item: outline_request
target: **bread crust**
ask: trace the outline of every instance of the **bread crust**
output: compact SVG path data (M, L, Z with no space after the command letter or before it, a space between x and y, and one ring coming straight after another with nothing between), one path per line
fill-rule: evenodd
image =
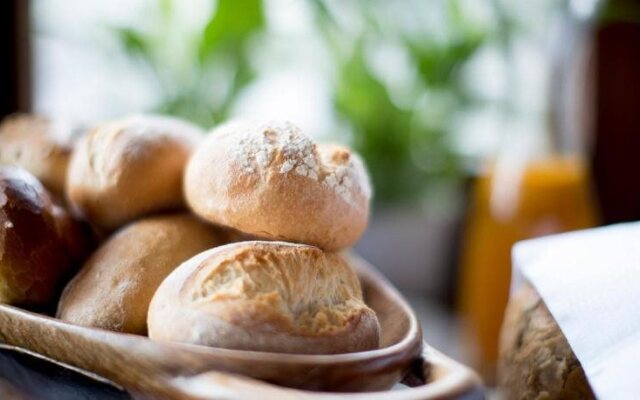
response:
M70 143L57 136L70 136L71 127L59 125L48 119L37 115L21 114L15 114L4 119L0 125L0 164L20 166L32 174L58 199L63 199L68 164L71 155L72 147ZM60 135L56 135L55 129L67 130Z
M167 117L138 115L99 125L79 140L72 155L68 171L67 195L75 211L100 228L113 230L135 219L154 212L181 208L184 203L182 193L182 178L185 164L197 142L201 139L202 131L194 125Z
M149 337L156 340L175 341L225 348L286 353L329 354L370 350L379 347L379 326L375 313L364 304L357 276L342 256L324 252L316 247L280 242L251 241L227 245L200 254L182 264L162 283L152 300L148 315Z
M0 303L39 305L45 304L53 298L75 261L79 260L87 251L86 238L82 236L82 231L63 209L53 203L48 193L36 179L26 171L17 167L0 167Z
M259 124L240 121L234 121L216 128L194 153L188 164L185 175L185 194L188 204L195 213L212 222L226 225L263 238L309 244L331 251L335 251L354 245L367 227L371 192L368 175L360 158L348 149L337 145L316 145L291 123L275 123Z
M498 373L499 386L506 399L595 399L582 368L565 337L537 292L530 285L526 285L513 295L508 304L502 329L500 344L500 355Z
M202 251L228 242L233 238L224 231L203 222L189 214L183 213L146 218L133 223L118 231L111 237L89 258L80 271L66 287L60 300L57 317L71 323L117 331L143 335L147 333L146 321L148 306L155 291L165 277L182 262Z

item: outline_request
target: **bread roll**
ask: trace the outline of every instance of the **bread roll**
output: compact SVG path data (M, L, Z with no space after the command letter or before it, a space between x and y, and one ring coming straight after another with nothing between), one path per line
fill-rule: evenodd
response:
M148 314L149 335L151 339L183 342L208 346L248 350L289 353L328 354L369 350L379 347L379 326L375 313L364 304L358 278L346 261L339 255L326 253L315 247L279 242L252 241L228 245L204 252L185 262L167 277L154 296Z
M20 166L34 175L58 199L63 199L67 168L71 152L71 145L62 138L70 136L71 128L58 122L54 122L40 116L21 114L17 114L6 118L0 125L0 164Z
M332 145L317 146L295 126L289 123L272 123L259 125L247 122L235 121L215 129L193 155L188 164L185 176L185 193L189 206L201 217L263 238L304 243L317 246L327 250L339 250L354 244L361 236L367 225L371 192L368 176L360 158L343 147Z
M530 286L524 286L521 290L514 294L510 300L506 312L501 335L498 377L500 388L506 399L574 399L578 400L595 398L580 364L559 327L536 291Z
M98 227L108 230L113 230L137 218L156 211L179 208L183 205L182 186L183 169L192 149L199 140L202 133L200 129L188 123L166 117L152 116L134 116L117 121L105 123L95 128L78 142L72 156L68 173L67 195L75 210Z
M53 204L49 195L39 182L30 173L16 167L0 167L0 303L41 305L52 299L61 285L62 281L73 266L73 262L81 257L87 251L80 246L86 239L82 237L82 232L69 217L63 209ZM71 249L70 242L75 244Z
M228 242L229 238L224 231L204 223L189 214L175 214L152 217L140 220L129 225L117 232L100 247L88 260L77 275L65 288L59 304L58 318L75 324L137 334L146 334L146 319L148 306L155 291L165 277L181 263L199 252Z

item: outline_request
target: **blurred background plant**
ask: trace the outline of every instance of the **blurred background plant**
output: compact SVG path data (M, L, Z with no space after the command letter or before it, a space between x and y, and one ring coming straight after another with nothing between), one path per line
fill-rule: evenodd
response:
M418 1L408 1L400 7L391 8L382 1L358 1L342 3L322 0L314 0L310 9L313 22L329 58L327 73L330 95L337 122L348 135L332 135L332 139L349 142L363 157L370 170L378 204L385 205L423 201L426 195L437 196L458 183L463 163L451 133L456 116L484 101L469 86L463 77L465 67L488 41L496 40L496 33L458 0L431 1L427 13L407 11L422 9ZM260 74L260 60L256 59L256 48L263 45L269 33L262 0L220 0L212 3L210 16L201 29L182 29L176 14L178 3L171 0L156 0L149 3L146 23L113 28L113 32L128 57L151 74L157 82L161 93L152 111L180 116L208 128L229 118L238 99ZM441 19L435 24L429 22L429 15L439 15Z
M148 22L140 27L126 26L113 28L113 32L126 54L152 75L161 91L160 98L152 111L181 117L206 127L228 118L231 107L242 89L254 79L256 72L249 63L250 41L264 31L265 22L261 0L220 0L201 31L184 29L176 15L180 3L170 0L155 0L149 7Z
M351 128L353 146L364 156L372 175L378 202L384 204L421 200L439 185L446 185L461 175L461 161L450 134L455 116L480 101L461 78L464 67L491 35L487 28L474 21L457 0L448 0L443 3L444 28L438 36L425 20L418 29L407 29L400 19L390 17L384 8L372 7L365 2L354 2L365 28L346 36L349 30L343 26L327 3L318 0L314 3L317 16L316 20L331 51L337 72L333 90L333 101L338 114ZM376 68L391 57L397 57L405 62L403 76Z

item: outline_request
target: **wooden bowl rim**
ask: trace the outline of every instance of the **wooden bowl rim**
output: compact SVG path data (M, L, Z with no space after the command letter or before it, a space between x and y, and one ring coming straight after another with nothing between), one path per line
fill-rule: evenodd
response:
M388 357L404 351L413 346L418 346L417 351L418 355L422 344L422 334L415 313L397 289L372 266L358 255L350 253L346 255L353 263L360 279L368 285L374 285L388 297L393 298L408 318L409 325L401 340L388 346L377 349L359 352L332 354L294 354L230 349L175 342L156 341L141 335L110 331L104 329L75 325L50 316L40 314L10 305L0 304L0 307L12 313L37 321L41 319L46 319L54 326L68 332L84 336L94 337L99 333L105 341L116 340L125 340L130 342L137 342L136 346L154 347L166 351L187 351L205 356L223 356L230 359L243 360L277 361L282 364L317 364L321 365L354 362Z

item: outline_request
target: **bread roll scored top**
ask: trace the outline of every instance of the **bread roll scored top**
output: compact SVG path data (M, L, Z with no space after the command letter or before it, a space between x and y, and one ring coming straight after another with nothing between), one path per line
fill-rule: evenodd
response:
M190 214L174 214L145 218L126 226L111 237L89 258L80 271L64 290L58 309L58 318L75 324L137 334L147 334L146 321L148 306L155 291L165 277L182 262L205 250L232 241L232 236L225 231L200 221Z
M191 157L185 175L185 194L190 207L203 218L264 238L310 244L329 250L339 250L354 244L366 229L371 191L368 175L360 158L345 147L334 145L316 145L294 125L288 122L259 124L234 120L215 129Z
M0 167L0 302L6 303L39 305L48 302L55 295L65 276L70 270L74 262L88 250L81 245L87 241L82 235L82 231L63 209L53 204L49 195L39 182L30 174L24 170L16 167Z
M56 198L63 198L68 163L71 155L72 147L68 140L72 130L70 126L58 121L53 121L40 116L24 114L17 114L5 118L0 126L0 164L20 166L35 176Z
M340 255L325 253L316 247L279 242L243 242L224 246L202 253L182 264L164 281L154 296L148 314L149 335L152 339L183 342L224 348L289 353L328 354L369 350L379 347L379 325L374 312L364 304L357 275Z
M78 142L72 156L68 173L67 194L75 210L99 227L111 230L137 218L153 212L178 208L183 205L182 182L184 167L192 150L202 137L202 131L194 125L168 117L138 115L100 125L92 130Z

